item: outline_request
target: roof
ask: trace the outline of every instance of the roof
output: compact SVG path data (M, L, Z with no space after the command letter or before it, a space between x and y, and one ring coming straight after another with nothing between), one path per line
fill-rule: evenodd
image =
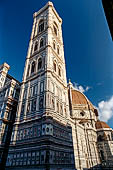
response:
M110 128L107 123L106 123L102 121L99 121L99 119L96 123L96 129L109 128Z
M7 78L9 78L11 80L12 79L16 81L19 85L21 84L18 80L11 76L12 75L7 74Z
M79 91L75 89L73 89L72 91L71 89L72 99L72 105L81 104L88 105L90 108L91 109L95 110L93 109L95 109L91 102L90 102L84 94Z

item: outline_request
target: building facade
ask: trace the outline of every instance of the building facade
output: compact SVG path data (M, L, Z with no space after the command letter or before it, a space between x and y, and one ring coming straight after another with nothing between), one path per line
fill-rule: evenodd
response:
M7 75L9 68L10 68L8 64L4 63L4 64L0 66L0 167L4 167L6 163L7 155L10 142L11 134L12 134L13 124L15 120L17 104L18 104L19 93L20 87L20 83L8 74Z
M84 170L93 169L98 170L105 166L109 156L109 167L112 168L113 148L113 131L104 123L101 129L102 122L98 120L98 112L85 95L74 88L71 82L67 83L65 63L63 43L62 32L62 21L55 9L52 2L48 2L44 7L34 14L34 19L32 31L27 54L23 77L18 104L17 112L15 122L13 128L6 166L6 169L11 170L16 170L20 169L25 170L64 170ZM106 150L109 147L104 147L105 143L109 143L110 153L109 151L106 157ZM107 135L107 137L100 140L100 133ZM108 137L109 133L110 137Z

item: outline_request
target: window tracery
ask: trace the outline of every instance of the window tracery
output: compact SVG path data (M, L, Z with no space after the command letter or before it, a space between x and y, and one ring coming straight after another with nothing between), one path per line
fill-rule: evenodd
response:
M36 111L36 99L33 99L32 102L31 110L34 111Z
M39 33L41 33L44 29L44 20L42 18L39 23Z
M34 60L32 63L31 72L31 74L35 72L35 69L36 65Z
M56 65L56 61L53 62L54 71L56 72L57 66Z
M56 49L56 45L54 40L53 42L53 47L54 51Z
M30 102L28 102L27 107L27 112L30 112Z
M38 42L36 40L34 48L34 52L38 50Z
M57 112L59 112L59 103L57 101Z
M54 32L57 37L58 31L58 27L55 21L54 21L53 25L54 23L53 28Z
M57 53L59 56L59 44L57 47Z
M42 60L43 59L39 58L38 63L38 69L39 71L42 67Z
M52 98L52 107L54 110L54 100Z
M40 43L40 47L41 49L44 45L44 38L41 38Z
M62 104L60 106L60 112L63 116L63 111Z

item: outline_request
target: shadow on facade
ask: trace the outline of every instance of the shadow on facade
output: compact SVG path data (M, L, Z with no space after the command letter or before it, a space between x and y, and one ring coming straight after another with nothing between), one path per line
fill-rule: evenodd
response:
M8 157L9 161L7 164L7 168L5 168L9 170L24 169L22 170L30 169L34 169L51 170L49 169L56 170L75 170L74 150L73 146L72 131L72 127L69 125L64 126L64 124L60 123L51 117L47 116L49 117L43 117L37 120L32 121L32 128L30 124L30 123L27 122L22 125L17 129L20 129L20 133L18 133L17 141L15 146L11 146L10 151ZM14 154L13 152L14 149Z
M15 118L17 106L17 101L14 101L9 99L7 103L7 109L6 111L8 116L7 119L3 119L3 122L5 126L4 132L1 143L0 154L0 170L4 170L5 168L7 157L10 143L12 131L14 122L15 122Z

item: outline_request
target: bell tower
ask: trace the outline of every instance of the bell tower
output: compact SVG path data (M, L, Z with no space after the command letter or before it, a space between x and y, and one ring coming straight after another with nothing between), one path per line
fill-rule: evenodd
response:
M18 114L18 121L24 121L29 120L33 115L34 119L48 114L56 119L61 119L61 121L65 120L69 116L67 88L66 73L65 68L64 51L63 47L62 30L61 26L62 22L51 2L48 2L46 6L34 14L34 22L30 41L27 58L26 59L25 72L24 70L23 81L21 91L20 102Z
M63 170L62 167L66 170L70 170L75 169L74 162L74 155L72 137L72 131L71 127L68 123L69 115L68 92L67 85L65 64L63 44L62 31L62 20L57 13L52 3L53 2L48 2L44 7L37 12L34 13L34 19L32 31L27 55L26 60L21 88L19 101L16 120L13 131L11 142L11 147L9 152L8 159L11 161L7 163L8 168L18 166L24 169L25 168L30 169L28 168L34 167L38 169L42 169L47 170L59 168Z

